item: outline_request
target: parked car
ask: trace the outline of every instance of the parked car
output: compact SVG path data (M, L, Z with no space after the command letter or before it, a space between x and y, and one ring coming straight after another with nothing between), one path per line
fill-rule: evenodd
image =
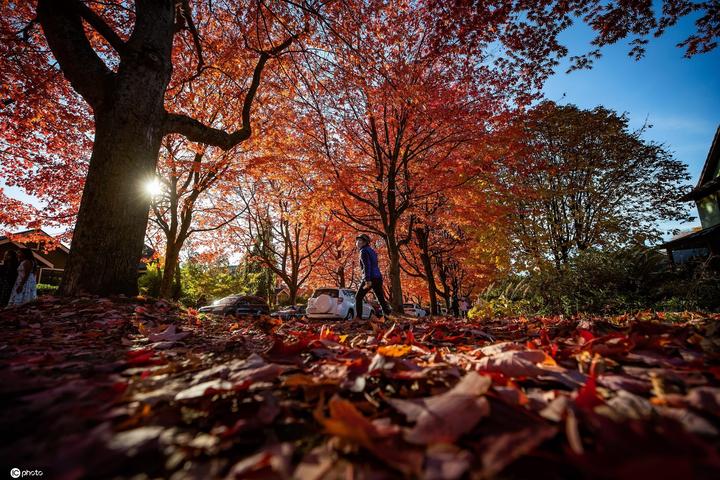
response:
M201 307L198 312L205 313L209 313L221 315L270 315L269 306L264 298L255 296L237 295L231 295L216 301L210 305Z
M355 315L355 291L349 289L329 287L316 289L308 300L306 315L309 319L353 319ZM363 302L363 311L361 314L362 318L367 319L372 315L372 308L367 302Z
M427 316L428 312L422 308L417 304L411 303L404 303L403 308L404 314L416 317L423 317Z
M291 306L285 307L271 314L272 317L276 317L285 320L296 318L298 319L304 317L306 313L306 307L302 305L297 306Z

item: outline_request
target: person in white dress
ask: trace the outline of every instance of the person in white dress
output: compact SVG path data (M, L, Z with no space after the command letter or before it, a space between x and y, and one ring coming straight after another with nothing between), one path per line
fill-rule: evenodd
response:
M37 298L36 283L34 271L35 263L32 252L29 248L20 249L20 263L18 267L18 275L7 306L21 305L34 300Z

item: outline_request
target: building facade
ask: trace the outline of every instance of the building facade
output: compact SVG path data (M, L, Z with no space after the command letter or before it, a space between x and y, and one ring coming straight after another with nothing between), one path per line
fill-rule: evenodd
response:
M663 245L673 263L683 263L691 258L715 256L720 255L720 125L716 132L697 185L687 194L679 199L683 201L694 201L696 205L701 224L701 228L688 234L673 239Z

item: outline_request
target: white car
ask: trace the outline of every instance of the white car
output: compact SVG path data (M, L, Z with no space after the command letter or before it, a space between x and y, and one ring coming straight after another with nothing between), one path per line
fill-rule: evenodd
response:
M306 311L306 316L310 319L343 319L352 320L355 315L355 291L349 289L329 287L331 288L320 288L316 289L308 300ZM363 306L362 319L368 319L372 314L372 307L367 303L363 301Z
M403 304L403 313L410 316L419 317L423 317L427 316L428 312L422 308L417 304L410 303Z

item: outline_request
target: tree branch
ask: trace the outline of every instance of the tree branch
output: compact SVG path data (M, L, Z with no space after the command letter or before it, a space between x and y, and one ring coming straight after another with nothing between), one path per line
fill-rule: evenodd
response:
M261 52L253 73L252 81L244 99L242 113L242 127L231 134L223 130L207 126L197 120L182 114L166 113L165 122L165 134L177 133L185 136L188 140L218 147L227 150L248 139L252 132L250 122L251 108L259 86L263 69L270 58L277 55L289 46L296 37L291 35L286 41L271 49Z
M127 45L107 23L94 11L84 3L76 0L72 2L75 9L86 22L92 27L122 56L127 52Z
M76 8L74 0L38 0L37 17L52 52L59 64L64 75L70 82L75 90L94 108L98 107L103 102L108 84L114 77L113 73L94 51L87 38L83 27L81 17Z
M182 5L180 10L185 20L187 26L187 30L191 33L198 58L198 64L196 70L198 74L203 70L205 64L200 37L193 19L192 16L192 11L189 4L189 0L182 0Z

